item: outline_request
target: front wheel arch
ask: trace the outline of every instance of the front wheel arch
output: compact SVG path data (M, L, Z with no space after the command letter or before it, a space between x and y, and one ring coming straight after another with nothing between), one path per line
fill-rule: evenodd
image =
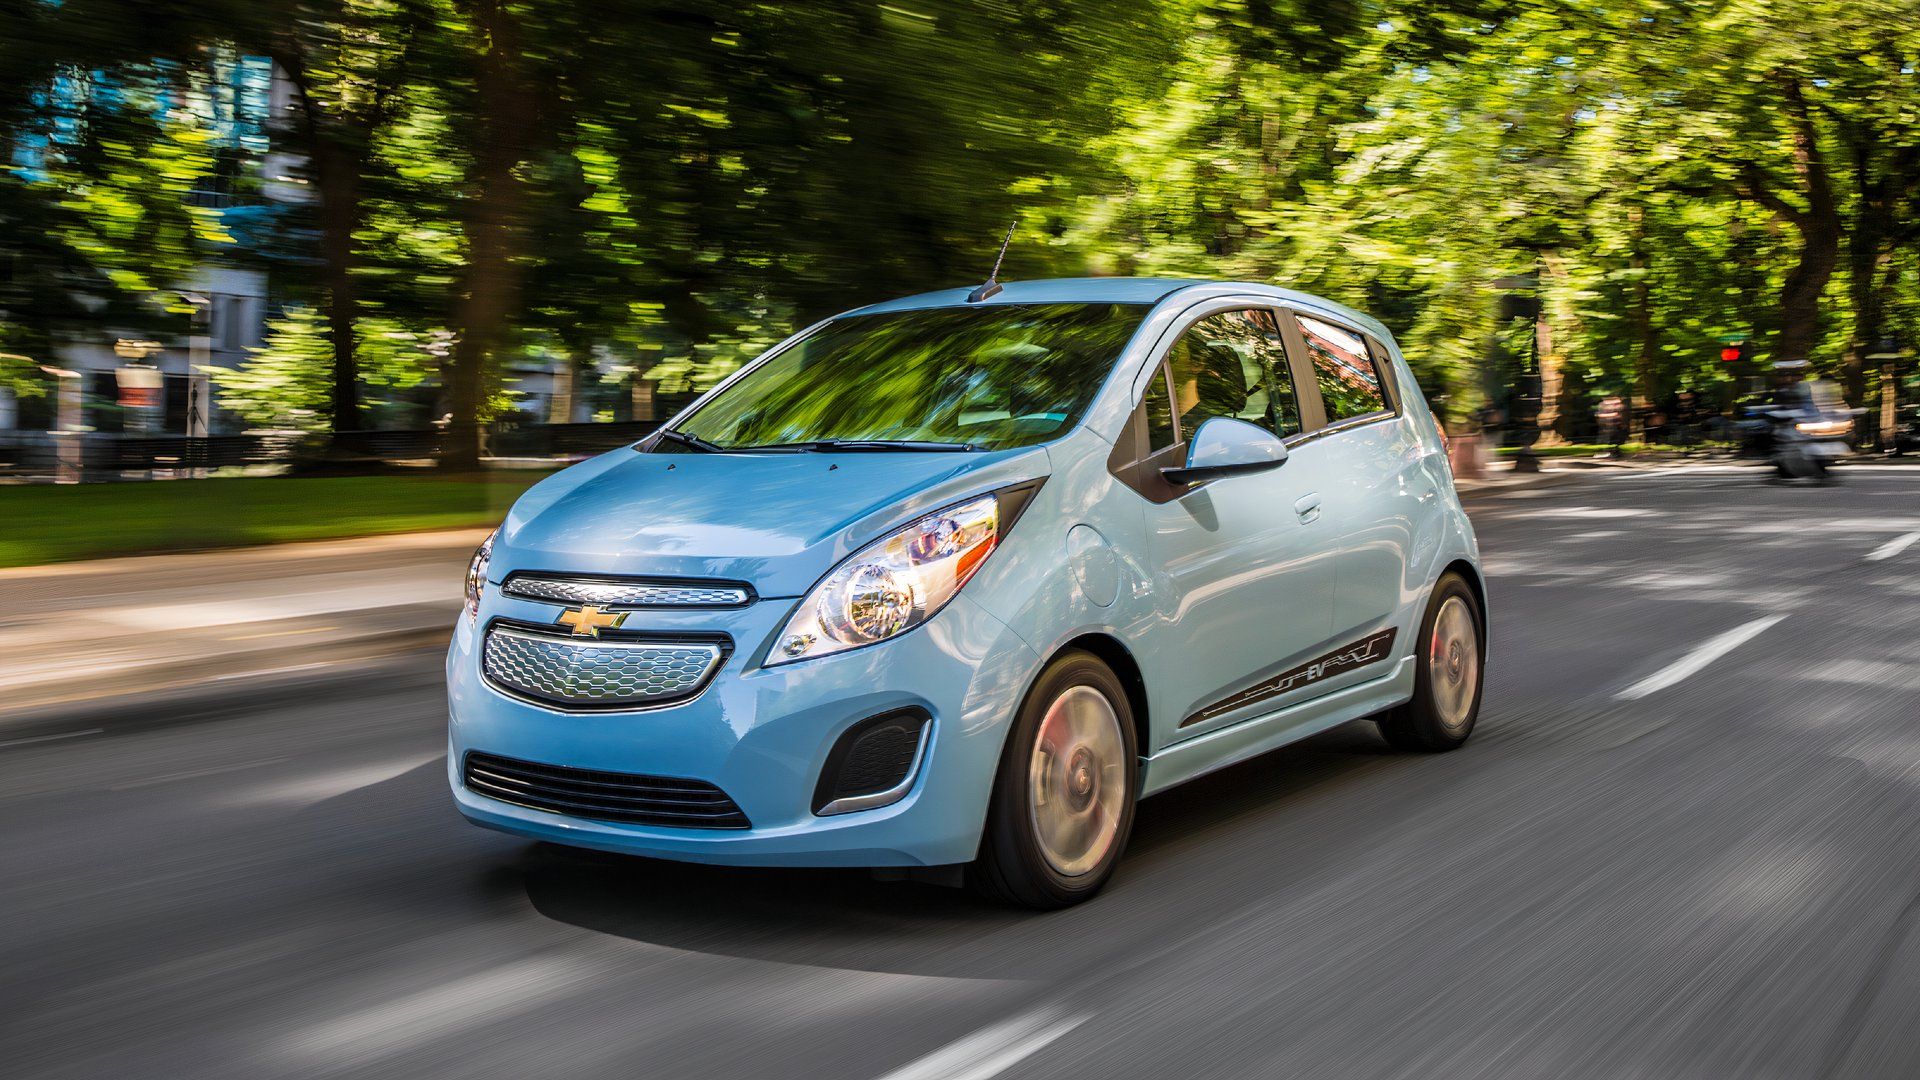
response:
M1131 651L1117 638L1104 632L1088 632L1064 642L1040 664L1034 675L1035 680L1062 653L1076 649L1091 653L1105 663L1120 680L1126 692L1134 723L1137 752L1143 757L1151 753L1153 748L1147 692L1143 674Z

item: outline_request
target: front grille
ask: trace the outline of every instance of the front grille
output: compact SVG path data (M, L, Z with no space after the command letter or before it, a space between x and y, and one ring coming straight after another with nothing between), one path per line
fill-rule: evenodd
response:
M749 820L731 798L714 785L697 780L602 771L536 763L472 751L466 755L463 768L464 783L471 791L497 800L574 817L639 824L712 829L750 829Z
M504 594L511 597L569 604L591 604L606 608L649 607L739 607L749 602L751 594L745 586L698 582L652 581L582 578L523 572L511 575L503 586Z
M685 700L700 692L726 652L720 644L708 641L667 642L563 637L507 625L493 625L487 632L483 653L483 670L490 681L508 692L567 708L586 709L660 705Z

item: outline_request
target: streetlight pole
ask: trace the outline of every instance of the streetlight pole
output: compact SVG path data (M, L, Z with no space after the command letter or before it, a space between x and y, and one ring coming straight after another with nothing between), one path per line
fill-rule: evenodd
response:
M188 294L187 299L193 307L189 354L186 434L188 439L187 458L193 463L189 475L193 478L204 478L207 474L206 462L209 456L205 442L209 434L207 416L210 403L210 344L211 300L203 294Z

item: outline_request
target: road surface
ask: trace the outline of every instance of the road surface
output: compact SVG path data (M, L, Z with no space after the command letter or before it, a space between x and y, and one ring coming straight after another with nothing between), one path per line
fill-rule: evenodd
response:
M432 654L188 722L152 724L119 710L0 747L0 1066L9 1077L848 1077L1915 1077L1920 1071L1920 622L1920 470L1880 469L1820 489L1768 485L1755 470L1627 472L1477 501L1496 623L1480 732L1465 750L1432 758L1389 753L1366 723L1348 726L1146 802L1119 877L1093 904L1043 916L985 907L961 892L843 872L723 870L564 852L466 826L444 792L443 705Z

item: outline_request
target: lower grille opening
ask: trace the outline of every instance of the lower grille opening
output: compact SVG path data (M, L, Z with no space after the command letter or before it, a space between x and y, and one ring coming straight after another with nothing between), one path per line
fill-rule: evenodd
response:
M717 829L749 829L749 820L731 798L715 786L704 781L584 769L530 762L471 751L464 759L463 782L477 794L518 805L581 818L663 826Z
M909 780L919 757L923 735L930 718L924 710L911 709L885 714L860 722L844 732L829 753L816 788L812 809L817 813L869 808L859 802L881 805L894 800L875 798L895 792Z

